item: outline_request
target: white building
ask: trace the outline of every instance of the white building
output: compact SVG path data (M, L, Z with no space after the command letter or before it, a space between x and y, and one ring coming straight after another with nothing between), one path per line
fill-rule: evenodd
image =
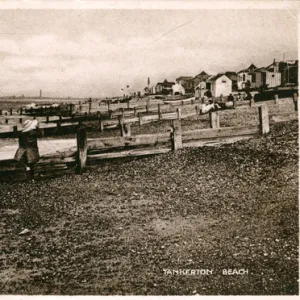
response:
M227 96L232 93L232 82L226 75L222 74L217 74L219 75L212 76L208 78L207 82L207 86L210 90L212 94L213 97Z
M201 81L195 88L195 97L197 98L201 98L199 99L203 98L207 90L207 86L206 81Z
M242 70L237 73L237 82L238 90L242 90L244 89L251 88L252 80L253 80L252 77L253 72L258 68L252 63L247 69Z
M181 83L177 83L172 86L173 95L185 95L185 89Z

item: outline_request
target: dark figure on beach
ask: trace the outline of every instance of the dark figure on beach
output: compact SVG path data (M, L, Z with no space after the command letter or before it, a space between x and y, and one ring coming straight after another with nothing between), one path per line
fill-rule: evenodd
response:
M29 179L33 178L34 174L34 164L38 162L40 157L39 154L37 139L40 135L38 128L38 120L26 120L24 123L24 128L21 133L19 137L19 147L16 153L14 159L24 164L26 168L26 174Z
M248 91L247 90L245 100L252 100L253 98L250 92Z
M230 94L227 99L228 103L229 101L233 102L234 100L234 98L232 94Z
M207 90L209 91L206 91L204 95L209 98L213 97L212 96L212 95L211 91Z

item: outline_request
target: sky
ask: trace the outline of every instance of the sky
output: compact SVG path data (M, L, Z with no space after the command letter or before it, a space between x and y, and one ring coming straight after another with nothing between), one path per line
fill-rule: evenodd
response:
M0 10L0 96L13 95L38 96L41 88L44 96L71 97L96 97L117 96L123 93L121 89L129 85L128 92L142 91L147 85L147 78L150 77L150 86L166 79L173 82L178 76L195 76L203 70L211 75L227 71L238 71L249 66L252 62L258 67L266 66L272 63L274 59L298 59L297 44L297 21L294 14L287 10L110 10L106 9L80 10L18 10Z

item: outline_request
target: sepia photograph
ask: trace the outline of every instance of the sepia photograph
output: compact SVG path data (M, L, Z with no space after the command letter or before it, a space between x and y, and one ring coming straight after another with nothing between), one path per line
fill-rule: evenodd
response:
M299 296L299 197L298 106L298 53L299 1L112 1L40 1L36 3L0 1L0 295L4 297L16 295L181 296L189 295L200 296Z

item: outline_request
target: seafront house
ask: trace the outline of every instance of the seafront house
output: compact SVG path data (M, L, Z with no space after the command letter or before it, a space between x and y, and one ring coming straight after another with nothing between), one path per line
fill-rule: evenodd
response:
M197 86L195 86L195 92L194 90L195 96L195 98L198 99L202 99L205 95L205 94L207 91L208 90L207 87L206 79L202 81L197 84Z
M281 74L279 71L279 62L276 62L274 58L274 62L270 65L269 66L256 69L252 74L251 88L257 88L261 89L268 88L273 88L281 85Z
M185 91L185 93L192 93L194 92L194 88L193 77L191 76L181 76L177 78L176 77L176 82L180 84L184 87Z
M209 75L204 71L203 71L197 75L193 78L193 85L195 89L199 84L199 83L207 80L210 76L211 75Z
M172 82L169 82L165 79L163 82L159 83L158 82L155 88L155 93L158 94L163 94L165 95L172 94L173 90L172 91L172 86L176 83Z
M236 72L228 71L224 73L232 82L232 91L237 91L238 87L237 89L237 78L238 76Z
M207 83L207 88L210 89L211 92L213 97L227 96L232 93L232 81L224 74L217 74L219 75L212 76L208 78Z
M298 60L290 60L283 62L284 61L279 62L279 71L281 74L281 85L284 86L298 86Z
M253 72L258 68L252 63L247 69L244 69L238 72L237 75L237 86L238 90L250 89L251 88L252 76Z

